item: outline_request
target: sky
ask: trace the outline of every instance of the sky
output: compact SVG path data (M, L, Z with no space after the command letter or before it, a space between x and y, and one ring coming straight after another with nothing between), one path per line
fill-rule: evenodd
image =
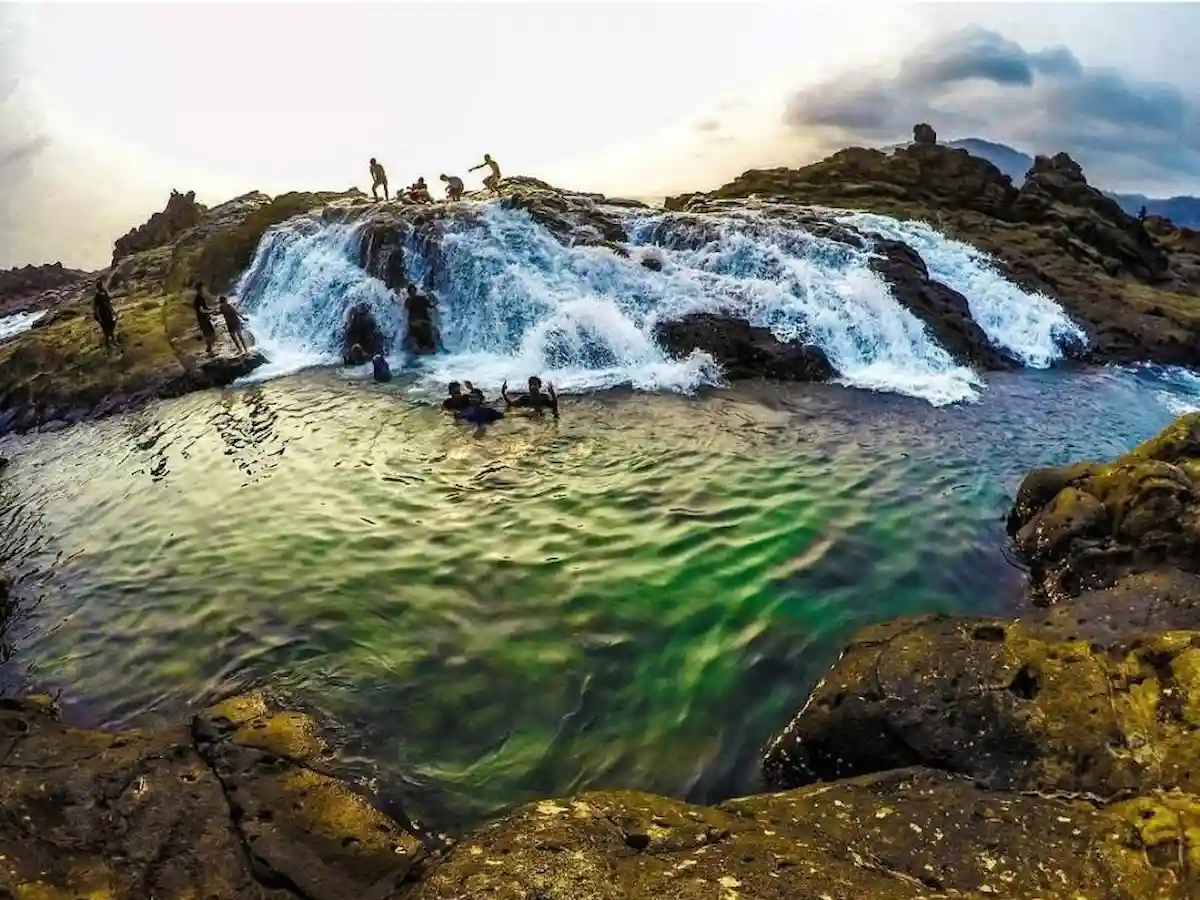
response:
M942 138L984 137L1030 152L1069 151L1079 159L1093 184L1151 194L1200 193L1200 71L1192 63L1200 34L1200 6L1187 4L929 4L737 0L733 2L439 2L431 3L56 3L0 4L0 267L54 261L90 270L107 264L114 239L162 208L171 189L192 190L209 205L249 191L370 188L366 161L374 155L386 166L392 186L454 172L476 187L482 173L466 174L489 151L507 174L528 174L571 188L638 197L712 188L753 166L804 165L843 146L906 141L916 120L933 123Z

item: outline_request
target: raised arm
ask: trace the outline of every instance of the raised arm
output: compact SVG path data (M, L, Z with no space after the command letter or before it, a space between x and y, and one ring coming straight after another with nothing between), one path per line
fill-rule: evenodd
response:
M501 390L501 396L505 402L506 408L511 408L513 405L512 401L507 391L507 382L506 380L502 383Z
M547 383L547 392L551 402L551 406L552 414L555 419L559 419L559 411L558 396L552 383Z
M485 162L470 168L468 171L473 172L482 168L486 167L487 163Z

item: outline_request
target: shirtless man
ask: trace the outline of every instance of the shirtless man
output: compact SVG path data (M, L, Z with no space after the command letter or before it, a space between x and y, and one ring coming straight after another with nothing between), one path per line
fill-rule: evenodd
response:
M462 180L456 176L449 176L443 173L439 179L446 183L446 193L448 198L452 201L457 201L461 199L464 192L464 184Z
M498 165L489 154L484 154L484 162L468 170L472 172L486 167L490 168L490 174L484 178L483 183L485 187L497 193L501 174L500 169Z
M432 198L427 185L423 177L419 177L417 181L409 188L409 199L417 203L432 203Z
M558 396L552 384L547 385L547 392L542 392L542 380L537 376L530 376L527 384L529 393L512 397L507 390L506 380L501 387L501 394L507 409L520 408L528 409L539 414L544 410L550 410L555 419L559 418Z
M374 199L378 199L377 189L382 186L384 193L385 201L389 200L387 176L383 167L377 162L375 158L371 158L369 162L370 173L373 180L372 187L372 194Z

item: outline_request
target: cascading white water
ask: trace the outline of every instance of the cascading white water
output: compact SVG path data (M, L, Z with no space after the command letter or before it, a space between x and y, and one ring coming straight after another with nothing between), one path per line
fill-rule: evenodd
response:
M919 320L896 302L885 282L871 270L869 252L782 226L748 210L699 218L645 211L609 210L624 219L632 254L627 260L602 247L566 247L525 212L489 202L446 222L436 287L440 333L445 352L415 361L392 360L419 370L418 389L443 390L446 380L466 378L493 388L506 379L517 384L535 372L568 392L628 384L640 389L688 391L721 381L719 370L705 353L679 361L668 358L654 340L654 323L698 311L729 311L773 330L781 338L803 338L822 347L846 385L911 395L938 405L972 398L981 384L978 375L956 363L934 340ZM398 298L358 265L360 236L351 225L330 226L307 218L268 232L238 290L254 333L273 362L256 377L268 377L308 365L336 362L341 318L352 303L367 303L398 344L405 324ZM981 264L968 288L998 296L1005 288L986 281L986 275L1010 289L1008 303L1037 303ZM427 264L415 245L405 248L409 278L420 278ZM955 268L941 259L937 240L920 249L931 271ZM1033 361L1041 358L1013 333L1013 353ZM639 264L643 255L656 255L660 271Z
M45 311L18 313L5 317L0 317L0 341L6 340L30 329L45 315Z
M897 220L872 213L853 213L839 216L838 221L866 233L901 241L916 250L925 262L931 277L961 293L967 300L972 316L992 342L1030 368L1045 368L1063 358L1063 345L1085 342L1085 334L1055 301L1041 294L1027 292L1001 276L987 256L968 244L947 238L923 223Z

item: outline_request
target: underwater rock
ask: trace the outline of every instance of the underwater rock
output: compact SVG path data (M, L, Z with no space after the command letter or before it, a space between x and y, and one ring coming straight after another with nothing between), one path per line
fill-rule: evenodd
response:
M671 355L681 359L696 350L708 353L721 365L729 379L766 378L791 381L826 381L834 375L834 370L824 352L818 347L797 342L780 341L769 329L752 325L746 320L730 316L707 313L694 313L675 320L657 323L655 327L656 338Z

